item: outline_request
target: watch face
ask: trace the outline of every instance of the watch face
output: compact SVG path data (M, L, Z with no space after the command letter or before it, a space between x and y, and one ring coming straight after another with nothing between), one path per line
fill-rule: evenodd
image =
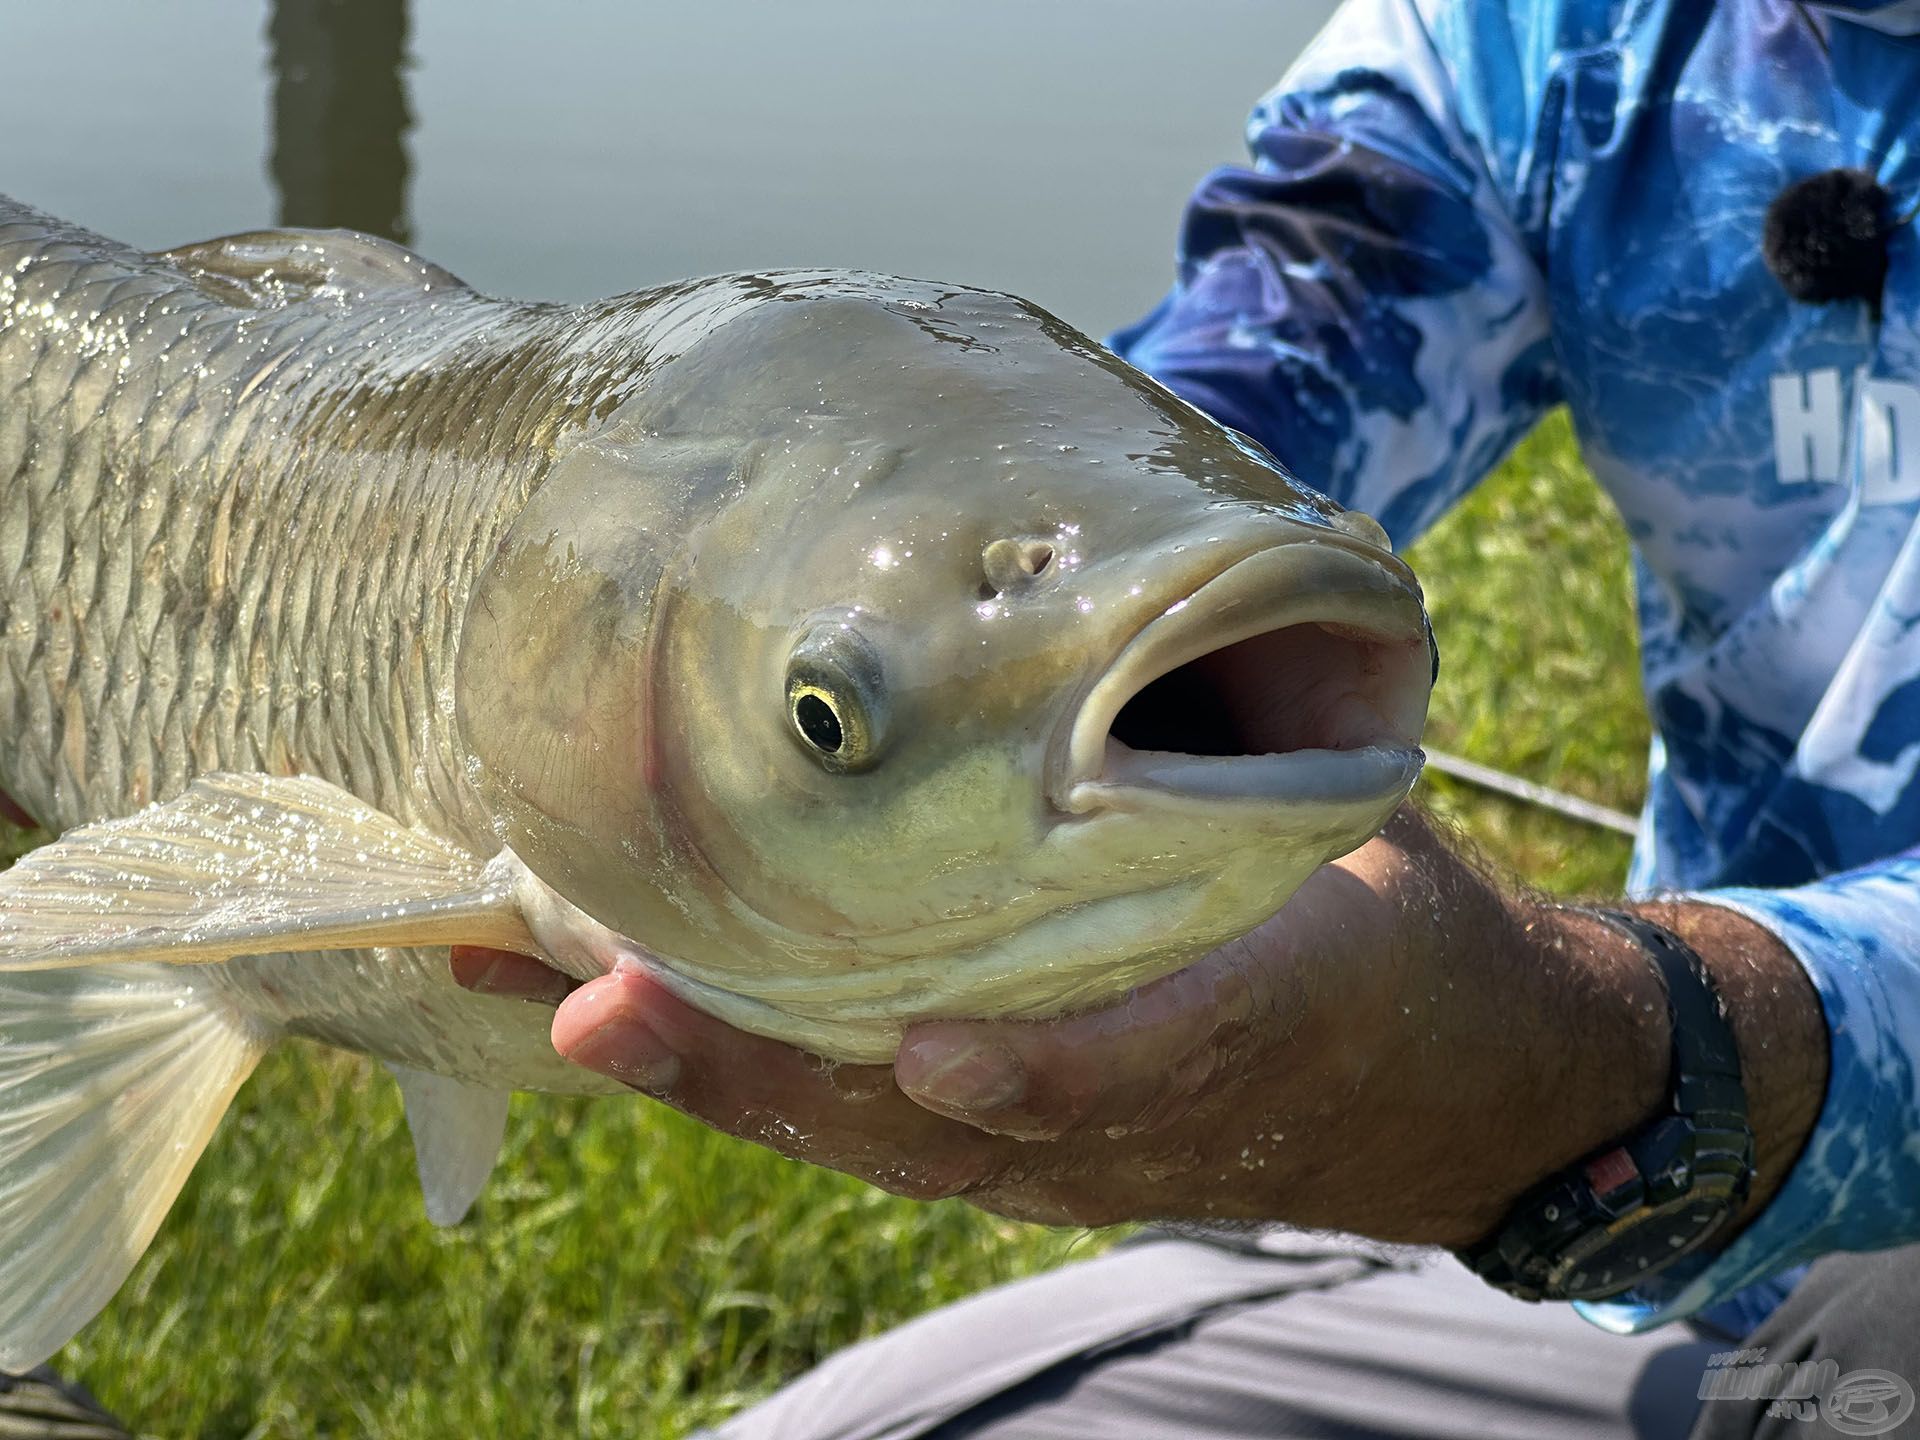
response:
M1734 1211L1725 1193L1701 1193L1696 1191L1663 1204L1648 1205L1577 1238L1556 1257L1549 1271L1548 1293L1568 1300L1601 1300L1617 1295L1707 1242L1723 1227Z

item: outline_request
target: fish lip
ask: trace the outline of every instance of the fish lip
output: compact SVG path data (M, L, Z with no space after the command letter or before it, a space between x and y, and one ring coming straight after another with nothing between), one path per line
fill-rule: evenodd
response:
M1402 563L1390 554L1331 533L1270 546L1239 557L1184 597L1149 617L1087 689L1051 750L1047 793L1054 810L1069 817L1113 810L1167 809L1183 802L1211 807L1299 802L1336 805L1362 802L1409 790L1426 758L1416 742L1428 695L1422 690L1418 715L1396 716L1403 743L1377 743L1346 750L1313 749L1266 755L1211 757L1132 751L1110 743L1109 729L1128 701L1157 679L1206 654L1261 635L1301 625L1324 624L1352 631L1374 644L1431 647L1432 639L1418 585Z
M1075 784L1068 796L1074 814L1119 813L1170 815L1205 807L1214 816L1224 818L1236 814L1253 823L1276 806L1308 807L1327 812L1370 805L1389 795L1396 800L1408 793L1426 761L1420 747L1376 745L1347 750L1304 750L1280 754L1223 758L1133 755L1107 767L1098 777Z

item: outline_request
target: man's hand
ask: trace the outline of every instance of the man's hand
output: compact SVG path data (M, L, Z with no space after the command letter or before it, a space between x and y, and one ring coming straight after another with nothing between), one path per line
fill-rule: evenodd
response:
M1637 946L1602 923L1500 893L1406 809L1375 842L1321 870L1262 928L1106 1010L1045 1022L934 1022L910 1028L892 1067L836 1066L705 1016L638 971L597 978L564 1000L553 1022L554 1045L571 1060L629 1083L720 1129L922 1199L958 1194L987 1209L1025 1219L1087 1226L1141 1218L1282 1221L1408 1242L1468 1244L1492 1230L1528 1185L1642 1123L1663 1099L1670 1047L1660 984ZM1817 1000L1795 960L1766 932L1730 912L1699 905L1649 910L1700 949L1730 1002L1762 1156L1753 1209L1776 1188L1810 1127L1824 1090L1825 1036ZM456 951L456 974L477 990L549 999L558 977L529 961Z

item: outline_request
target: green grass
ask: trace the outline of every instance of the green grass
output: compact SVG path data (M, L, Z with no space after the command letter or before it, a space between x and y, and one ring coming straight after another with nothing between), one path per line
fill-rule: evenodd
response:
M1100 1238L998 1222L955 1203L917 1206L721 1138L647 1103L518 1097L504 1163L467 1225L439 1233L423 1219L395 1087L368 1064L302 1047L283 1047L246 1089L148 1256L118 1299L58 1360L142 1432L175 1440L327 1436L672 1437L719 1418L841 1345L947 1300L1096 1247ZM1564 421L1556 418L1411 557L1427 583L1445 662L1431 733L1434 743L1627 809L1636 806L1647 734L1634 675L1622 537L1574 456ZM1618 884L1627 855L1624 841L1435 779L1424 796L1494 856L1551 890L1603 890Z
M1430 744L1635 814L1643 799L1649 728L1639 685L1627 542L1610 503L1584 470L1563 412L1545 422L1486 483L1407 555L1425 586L1443 663L1427 732ZM1627 837L1598 831L1428 772L1417 795L1430 809L1460 826L1490 858L1545 890L1564 894L1618 892L1631 850Z
M467 1225L438 1232L423 1219L395 1087L371 1067L291 1047L265 1065L222 1131L154 1250L106 1316L71 1346L61 1366L87 1379L116 1410L158 1436L668 1436L721 1416L831 1348L893 1319L1065 1257L1076 1237L993 1221L956 1204L917 1207L722 1138L647 1104L519 1097L503 1165Z

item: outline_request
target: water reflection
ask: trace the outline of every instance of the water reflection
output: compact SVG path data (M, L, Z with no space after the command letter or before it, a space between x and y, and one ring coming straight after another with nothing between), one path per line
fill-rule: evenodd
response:
M281 225L355 228L406 243L410 241L408 135L414 124L407 93L409 14L405 0L275 0L267 33L272 77L270 175L278 191L278 218Z
M22 58L0 86L4 192L111 237L155 249L297 219L391 232L488 293L582 300L705 274L821 264L937 278L1022 294L1092 334L1139 317L1166 289L1180 203L1212 165L1243 158L1243 117L1333 7L1326 0L838 0L574 0L534 8L519 0L342 0L235 5L232 0L61 0L56 4L0 4L0 53Z

